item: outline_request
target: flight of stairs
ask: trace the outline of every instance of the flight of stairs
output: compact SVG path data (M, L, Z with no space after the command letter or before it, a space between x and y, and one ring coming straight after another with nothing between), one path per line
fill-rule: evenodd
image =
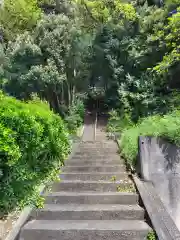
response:
M53 184L52 192L46 194L46 203L43 209L36 210L33 214L34 219L27 223L21 231L20 240L140 240L145 239L151 228L144 222L144 210L138 204L138 195L133 192L128 192L128 189L132 189L132 183L128 176L124 165L117 153L117 145L112 141L105 141L104 140L91 142L81 142L72 159L68 160L60 177L61 181Z

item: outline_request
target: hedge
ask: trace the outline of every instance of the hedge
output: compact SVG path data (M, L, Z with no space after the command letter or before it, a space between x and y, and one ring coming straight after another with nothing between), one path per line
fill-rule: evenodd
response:
M137 157L138 151L138 136L153 136L157 137L158 136L166 139L171 142L175 143L176 145L180 146L180 110L176 110L163 116L157 115L153 116L143 119L137 124L130 128L126 129L122 132L121 137L119 141L122 155L124 156L131 165L135 165Z
M50 111L47 104L39 101L34 101L26 103L22 102L10 97L0 94L0 197L0 210L1 214L7 213L18 207L23 207L28 204L41 204L38 191L38 187L47 181L52 180L57 174L59 168L63 163L69 152L69 138L68 133L61 118Z

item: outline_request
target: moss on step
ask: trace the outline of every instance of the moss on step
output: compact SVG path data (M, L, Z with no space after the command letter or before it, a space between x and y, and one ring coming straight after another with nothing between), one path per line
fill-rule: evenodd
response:
M117 191L120 192L130 192L128 193L134 192L132 193L136 192L136 190L133 185L128 186L130 185L124 186L120 185L118 186L117 187Z
M112 176L110 180L110 181L115 182L117 180L116 176Z

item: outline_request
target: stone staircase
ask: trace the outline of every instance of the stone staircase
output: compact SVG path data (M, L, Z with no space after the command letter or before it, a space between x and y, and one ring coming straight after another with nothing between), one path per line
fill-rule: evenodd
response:
M46 199L46 203L43 209L36 210L33 214L33 219L26 224L21 231L20 240L110 240L140 240L145 239L151 228L144 222L144 210L138 204L138 194L129 190L133 189L133 184L129 178L124 165L117 153L117 147L114 142L101 140L93 142L81 142L73 157L67 162L60 177L61 181L53 184L52 192L45 194Z

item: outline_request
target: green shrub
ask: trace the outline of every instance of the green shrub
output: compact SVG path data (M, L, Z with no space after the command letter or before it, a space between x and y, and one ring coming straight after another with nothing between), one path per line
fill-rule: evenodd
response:
M85 110L83 101L79 99L76 99L74 106L75 104L75 112L82 118L80 119L84 119Z
M51 180L57 175L58 169L61 166L69 151L69 145L68 134L60 117L51 112L47 104L37 100L27 103L22 102L10 97L2 96L1 94L0 115L0 194L0 212L4 214L12 210L17 207L23 207L28 204L41 204L38 190L39 185Z
M72 105L71 106L69 110L69 114L66 116L65 121L70 132L71 133L76 133L77 129L81 126L83 122L84 116L85 111L83 101L79 99L76 99Z
M65 119L65 120L67 124L68 129L70 133L75 134L78 128L82 123L82 121L81 117L77 114L71 114L73 115L68 115Z
M159 136L164 138L176 144L176 145L180 145L180 112L179 110L175 110L175 111L163 116L156 115L143 119L137 124L130 128L123 131L121 136L120 143L122 153L124 156L129 162L129 163L134 165L136 161L136 157L138 152L138 136Z
M124 129L126 129L132 126L133 124L131 120L130 115L129 116L126 112L124 115L120 116L119 115L117 111L113 110L109 113L110 115L110 117L108 122L107 131L112 132L110 133L119 132L121 133Z

